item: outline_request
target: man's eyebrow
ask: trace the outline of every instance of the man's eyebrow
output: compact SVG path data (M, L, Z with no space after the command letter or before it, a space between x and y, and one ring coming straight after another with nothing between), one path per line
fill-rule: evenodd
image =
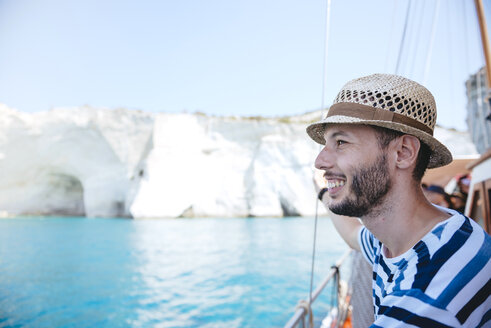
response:
M349 136L347 135L349 134L344 131L336 131L331 134L328 134L327 137L331 138L335 138L341 136Z

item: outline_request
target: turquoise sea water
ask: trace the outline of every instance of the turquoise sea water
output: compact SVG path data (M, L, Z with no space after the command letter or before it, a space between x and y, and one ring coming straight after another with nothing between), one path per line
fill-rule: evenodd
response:
M306 218L270 219L200 219L144 220L71 218L17 218L0 220L0 327L282 327L292 315L298 300L307 298L309 290L314 220ZM335 232L330 219L319 219L314 287L327 273L330 267L347 249ZM314 312L319 316L326 310L330 301L330 291L319 300Z

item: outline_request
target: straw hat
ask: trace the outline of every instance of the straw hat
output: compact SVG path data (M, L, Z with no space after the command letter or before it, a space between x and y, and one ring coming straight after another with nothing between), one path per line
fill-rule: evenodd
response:
M325 118L307 127L307 132L312 139L320 144L325 144L324 135L327 124L332 123L376 125L415 136L429 147L431 152L428 168L434 168L449 164L452 160L452 156L449 150L441 143L433 137L433 133L437 115L435 101L431 93L423 86L411 80L400 76L387 74L375 74L353 80L345 84L335 99Z

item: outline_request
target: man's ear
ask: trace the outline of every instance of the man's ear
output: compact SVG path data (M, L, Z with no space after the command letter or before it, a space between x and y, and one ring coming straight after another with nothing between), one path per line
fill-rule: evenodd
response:
M419 139L411 135L404 135L399 138L399 142L397 144L397 151L396 166L402 169L406 169L412 166L416 163L418 156L419 150L421 146Z

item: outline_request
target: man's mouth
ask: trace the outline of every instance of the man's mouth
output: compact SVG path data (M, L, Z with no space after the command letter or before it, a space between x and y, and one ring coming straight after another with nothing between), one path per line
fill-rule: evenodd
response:
M345 185L345 181L343 180L328 180L327 185L327 187L330 191L335 189L336 188L341 187Z

